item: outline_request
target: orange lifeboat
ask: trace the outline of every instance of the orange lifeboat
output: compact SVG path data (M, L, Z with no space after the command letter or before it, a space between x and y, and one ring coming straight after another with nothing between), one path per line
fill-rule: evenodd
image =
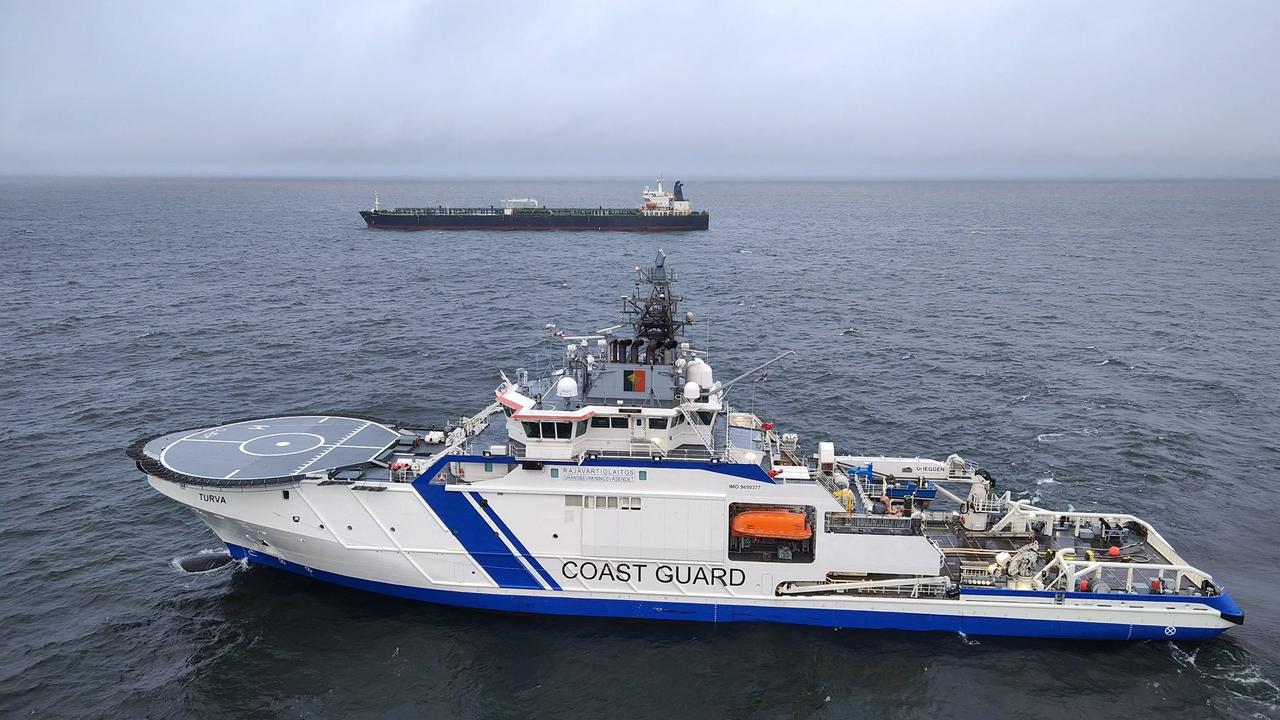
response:
M813 532L804 513L784 509L747 510L733 517L731 524L731 535L736 536L744 536L790 540L803 540L812 538Z

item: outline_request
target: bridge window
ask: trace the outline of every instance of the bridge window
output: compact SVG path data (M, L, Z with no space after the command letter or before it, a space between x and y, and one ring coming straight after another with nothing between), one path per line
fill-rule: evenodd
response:
M587 427L587 420L582 420L577 423L576 435L581 436L586 433Z
M541 439L540 427L539 423L533 422L521 422L526 436L532 439Z
M629 424L627 417L614 417L610 419L612 429L627 429Z
M608 429L610 426L610 417L592 417L589 425L593 428L602 429Z
M541 435L542 439L571 439L572 434L572 423L566 422L541 422Z
M668 425L668 419L655 417L649 419L649 429L667 429Z

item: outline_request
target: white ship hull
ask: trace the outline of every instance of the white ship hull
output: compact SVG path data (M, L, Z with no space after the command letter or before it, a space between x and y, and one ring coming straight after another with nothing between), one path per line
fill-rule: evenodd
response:
M491 403L475 415L432 430L343 415L290 415L231 422L139 439L127 452L158 491L196 510L237 558L364 590L438 603L516 612L718 622L774 622L836 627L943 631L969 634L1102 639L1207 639L1243 621L1243 613L1219 583L1183 558L1148 522L1128 513L1043 509L998 491L992 474L954 454L944 460L836 454L833 441L818 442L816 452L802 451L798 436L726 403L731 388L792 351L725 382L717 381L705 353L678 338L694 317L682 313L661 251L650 271L637 267L636 293L623 301L628 322L577 337L548 325L563 362L534 379L522 368L495 388ZM485 436L500 412L506 422Z
M762 491L779 500L813 501L802 489L760 484L746 499L733 494L723 476L708 470L679 472L653 467L642 491L635 481L603 485L573 480L573 488L540 483L532 493L511 492L520 478L476 482L466 487L431 485L424 479L366 489L306 482L284 489L212 490L151 477L155 489L194 509L238 559L358 589L433 603L511 612L714 622L775 622L847 628L924 630L986 635L1102 639L1209 639L1234 625L1222 615L1235 607L1227 595L1206 598L966 588L956 597L910 597L846 594L822 597L776 596L774 589L780 582L822 578L829 570L820 547L812 565L736 562L725 559L720 527L705 530L705 543L681 538L681 551L668 557L636 547L619 555L583 554L584 515L634 512L641 518L663 498L725 507L736 499L760 500ZM648 501L639 512L605 508L597 511L565 506L565 491L613 498L622 492ZM672 514L664 508L651 514L667 525ZM689 492L693 479L701 479L701 492Z

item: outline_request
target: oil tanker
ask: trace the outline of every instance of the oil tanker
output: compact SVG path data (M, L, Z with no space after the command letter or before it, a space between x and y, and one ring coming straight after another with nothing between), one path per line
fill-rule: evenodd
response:
M537 200L530 198L509 199L502 202L501 206L460 208L442 206L382 209L376 195L373 208L359 211L370 229L414 230L578 230L601 231L683 231L708 230L709 214L705 211L693 211L683 193L683 183L677 180L671 193L664 190L660 179L655 189L646 186L642 194L643 202L639 208L544 208Z

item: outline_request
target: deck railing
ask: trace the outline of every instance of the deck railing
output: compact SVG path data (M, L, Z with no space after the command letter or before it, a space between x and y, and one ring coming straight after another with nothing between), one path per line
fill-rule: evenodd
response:
M830 532L857 534L901 535L919 534L920 529L920 521L909 517L878 515L866 515L853 513L829 512L825 514L825 531Z
M1059 551L1055 559L1044 567L1036 576L1046 588L1074 591L1080 587L1081 580L1088 580L1092 591L1097 591L1099 582L1105 583L1112 592L1123 593L1152 592L1152 582L1158 580L1160 593L1180 593L1187 589L1203 592L1214 587L1211 576L1196 568L1187 565L1105 561L1073 558L1074 551L1068 548Z

